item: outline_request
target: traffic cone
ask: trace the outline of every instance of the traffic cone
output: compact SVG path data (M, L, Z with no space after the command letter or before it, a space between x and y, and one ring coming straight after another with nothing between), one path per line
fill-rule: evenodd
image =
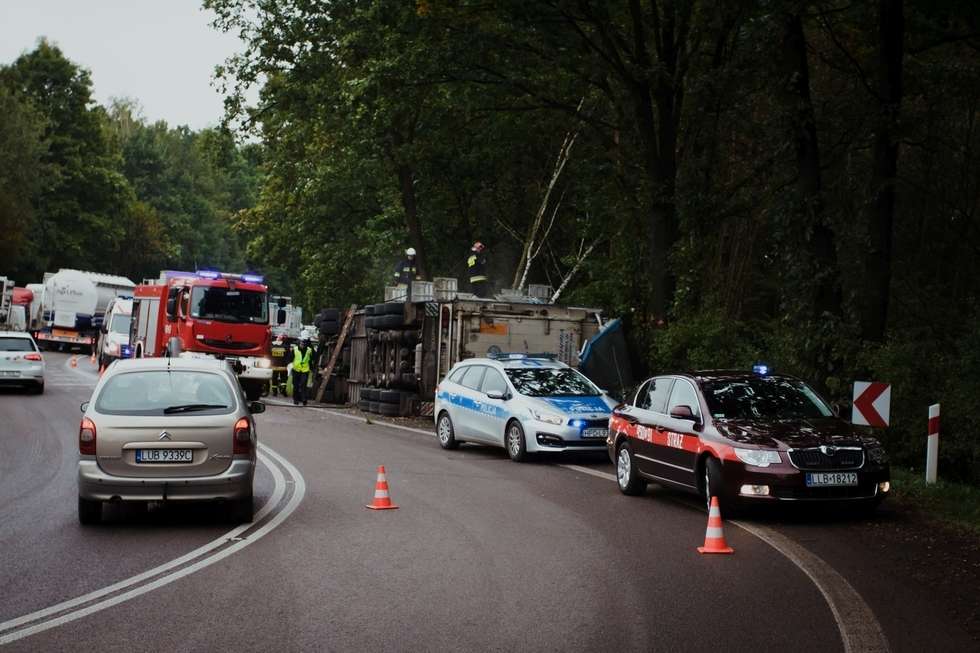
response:
M74 368L77 367L77 356L73 355L70 360L70 367Z
M717 497L712 496L710 505L704 546L696 548L701 554L730 554L734 552L727 544L724 537L721 513Z
M393 505L390 498L388 484L386 478L385 467L382 465L378 467L376 485L374 497L372 503L366 507L373 510L382 510L397 509L398 506Z

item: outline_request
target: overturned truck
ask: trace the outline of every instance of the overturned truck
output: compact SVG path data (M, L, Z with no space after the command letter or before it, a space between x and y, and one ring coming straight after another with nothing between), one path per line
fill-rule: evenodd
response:
M622 387L632 382L627 357L614 351L626 352L618 319L605 324L598 309L547 304L529 297L509 296L489 300L458 296L442 300L422 301L390 301L353 310L346 333L321 338L320 372L325 373L339 346L335 364L327 379L320 379L317 396L321 401L355 405L366 412L392 416L431 415L436 386L457 361L498 352L549 352L567 364L587 371L585 357L615 359L620 366L612 375ZM336 310L324 309L335 316Z

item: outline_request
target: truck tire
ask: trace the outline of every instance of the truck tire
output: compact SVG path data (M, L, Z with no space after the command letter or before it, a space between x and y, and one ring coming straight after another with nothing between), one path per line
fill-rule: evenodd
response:
M322 322L328 322L332 321L335 322L339 321L340 317L340 310L336 308L326 308L318 315Z
M398 390L383 390L378 394L380 395L378 401L380 402L392 404L400 404L402 392Z
M400 416L401 412L400 405L392 403L378 403L379 410L378 411L380 415L395 417Z
M375 310L375 315L395 315L403 319L405 312L405 303L390 302L384 304L378 305ZM379 312L378 308L382 309Z
M370 401L369 404L368 412L378 414L379 410L380 403L375 401Z
M329 336L338 334L340 330L340 326L338 322L323 322L319 325L318 330L320 335L324 335Z
M375 305L366 305L364 309L364 312L365 316L374 316L375 314Z
M260 381L250 381L242 381L242 387L249 401L256 401L261 398L263 390L265 384Z
M358 402L358 407L361 411L366 412L368 411L369 406L369 402L363 399Z
M378 317L373 315L368 315L365 319L365 327L368 329L377 329L377 321Z
M377 401L378 399L377 390L373 388L363 388L361 391L361 399L368 401Z
M375 319L376 328L383 329L389 329L404 326L404 315L387 314L380 316L376 316Z

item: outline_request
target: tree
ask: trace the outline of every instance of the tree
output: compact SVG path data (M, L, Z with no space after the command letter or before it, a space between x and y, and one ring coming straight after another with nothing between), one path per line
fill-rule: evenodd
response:
M35 220L33 203L39 190L42 177L42 159L44 155L43 132L43 119L24 98L17 96L4 86L0 84L0 115L4 116L0 124L0 233L4 234L0 241L0 258L8 263L4 273L19 281L25 266L29 266L30 232Z

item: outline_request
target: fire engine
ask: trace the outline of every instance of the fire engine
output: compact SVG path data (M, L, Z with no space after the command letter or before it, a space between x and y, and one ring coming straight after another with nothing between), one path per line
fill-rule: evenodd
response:
M270 347L270 328L268 292L262 276L253 274L236 274L207 270L184 272L164 270L158 279L148 280L135 288L131 340L134 357L174 356L219 358L228 361L238 375L242 386L250 400L258 399L272 377L272 365L268 354Z

